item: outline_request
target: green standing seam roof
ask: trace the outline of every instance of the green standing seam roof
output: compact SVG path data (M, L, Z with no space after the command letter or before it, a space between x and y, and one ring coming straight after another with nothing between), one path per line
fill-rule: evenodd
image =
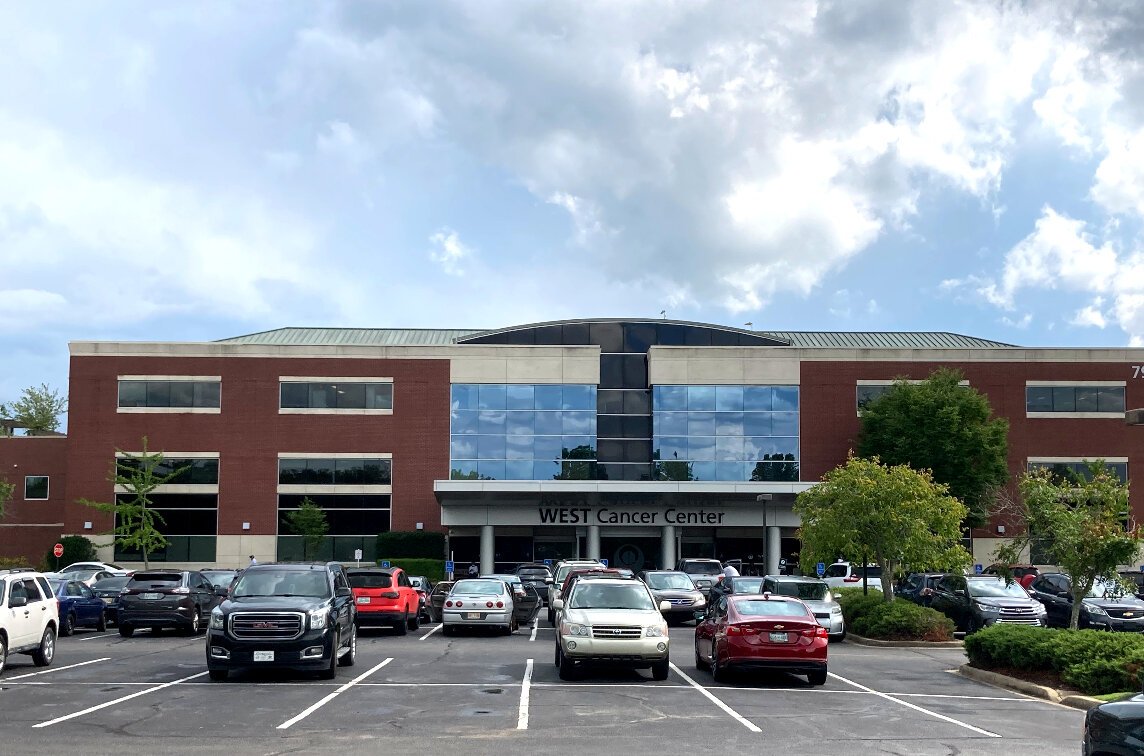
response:
M488 329L410 329L388 328L325 328L285 327L220 340L215 343L308 346L446 346L454 344L460 339L488 332ZM973 349L1014 348L1014 345L948 332L839 332L755 331L758 335L788 341L792 347L806 348L861 349Z

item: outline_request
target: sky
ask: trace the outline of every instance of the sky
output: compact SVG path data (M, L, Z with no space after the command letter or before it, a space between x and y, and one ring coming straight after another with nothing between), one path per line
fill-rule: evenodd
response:
M285 326L489 328L578 317L666 317L766 330L952 331L1024 346L1144 346L1144 5L1131 0L1091 2L687 1L474 2L112 2L13 3L0 22L0 403L41 382L66 391L69 340L207 341Z

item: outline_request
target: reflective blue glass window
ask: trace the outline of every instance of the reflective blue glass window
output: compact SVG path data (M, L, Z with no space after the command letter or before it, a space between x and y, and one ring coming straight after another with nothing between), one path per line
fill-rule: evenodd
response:
M555 411L535 411L534 428L534 432L538 435L560 435L563 431L563 422L562 413Z
M563 450L577 450L594 449L595 445L591 436L563 436L561 441L562 451L562 456L568 456L563 454ZM576 458L588 458L582 454Z
M478 414L478 432L481 434L504 434L505 430L506 416L504 411L481 410Z
M476 460L452 460L450 464L450 479L476 479L477 475Z
M789 387L777 386L773 388L773 408L775 411L786 410L799 410L798 393L798 387Z
M451 435L450 452L451 459L476 459L476 436L470 435Z
M563 431L564 434L590 434L594 433L595 427L595 413L590 411L566 411L562 413Z
M533 439L533 457L537 460L551 460L560 459L562 455L562 438L559 436L535 436Z
M506 395L506 408L512 410L529 410L533 409L534 397L534 386L530 385L524 385L512 384L507 386Z
M772 431L772 413L768 412L745 412L743 428L745 436L763 436L770 435Z
M534 395L535 409L540 410L558 410L562 409L563 402L562 395L562 387L558 385L538 385L534 387Z
M688 438L681 436L665 436L657 439L656 448L659 452L659 459L665 461L680 460L684 460L688 459Z
M455 434L474 434L478 432L478 419L479 413L475 410L453 410L451 417L451 431Z
M772 387L768 386L746 386L744 389L744 405L743 409L746 411L768 411L772 410Z
M692 464L692 479L698 481L710 481L717 480L716 473L716 462L709 462L697 461Z
M740 435L738 436L720 436L716 438L716 460L723 461L742 461L744 458L744 438Z
M534 461L532 479L535 480L550 480L555 478L561 473L561 462L555 461Z
M714 386L687 386L687 409L690 411L714 411L716 408L716 395Z
M502 384L482 384L478 386L478 405L480 409L497 410L502 410L506 408L507 400L507 395L506 386Z
M798 436L798 414L794 412L776 412L772 414L772 434L776 436Z
M688 438L688 451L689 459L696 460L715 460L716 437L712 436L692 436Z
M732 462L720 461L716 463L716 480L723 481L742 481L747 479L746 466L744 462Z
M716 411L742 411L744 408L744 387L740 386L716 386Z
M481 479L502 480L505 478L506 461L502 460L477 460L477 471Z
M716 431L716 435L723 436L738 436L740 437L744 435L744 412L717 412L715 416Z
M495 459L504 460L506 456L507 440L505 435L479 435L475 437L477 441L477 459Z
M715 413L711 412L688 412L688 436L713 436L716 434Z
M562 410L596 410L596 404L595 387L588 385L563 385L562 390Z
M511 459L505 462L505 480L528 480L532 479L533 467L533 463L531 459L525 460L515 460Z
M687 409L687 386L670 385L668 386L655 386L653 390L653 406L656 411L681 411Z
M519 411L507 411L505 427L507 435L523 435L532 436L534 433L534 413L530 410L523 410Z
M688 417L686 412L657 412L654 416L654 427L653 431L655 435L671 436L687 434L687 421Z
M505 439L506 451L505 457L510 460L527 460L531 461L533 458L534 443L532 435L520 435L514 436L510 435Z

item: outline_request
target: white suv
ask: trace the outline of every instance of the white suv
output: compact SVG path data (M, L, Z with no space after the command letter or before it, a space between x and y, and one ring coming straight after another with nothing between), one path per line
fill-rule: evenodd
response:
M672 606L666 601L657 603L643 581L624 578L599 578L576 582L566 600L556 599L556 608L562 611L556 634L555 662L562 680L576 679L584 667L595 665L651 669L653 680L666 680L669 670L669 649L668 626L663 614Z
M826 567L823 579L831 589L849 588L854 587L861 588L863 584L863 568L861 564L840 561ZM866 565L866 585L873 590L882 590L882 569L880 565Z
M36 666L48 666L54 658L58 618L58 602L44 574L28 569L0 569L0 662L0 672L4 670L9 652L30 654Z

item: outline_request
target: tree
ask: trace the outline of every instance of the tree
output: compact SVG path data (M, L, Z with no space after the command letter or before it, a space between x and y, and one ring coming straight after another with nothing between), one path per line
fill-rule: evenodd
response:
M1089 465L1090 476L1064 478L1054 475L1051 469L1035 469L1022 475L1018 484L1020 499L1015 504L1018 516L1025 522L1025 531L996 550L996 558L1001 564L1010 565L1021 561L1025 550L1035 541L1047 560L1058 565L1071 577L1072 607L1070 628L1077 629L1082 601L1098 579L1118 581L1117 566L1135 561L1144 537L1129 516L1129 484L1123 483L1107 468L1101 459Z
M59 395L58 391L50 388L47 384L41 384L40 388L30 387L23 389L21 398L13 403L10 408L0 403L0 417L11 419L17 427L21 427L30 433L41 431L57 431L60 424L60 415L66 412L67 399Z
M307 496L302 501L298 508L284 516L293 534L303 536L303 557L306 561L311 558L311 553L315 553L322 543L328 531L328 525L326 513Z
M558 480L590 480L595 478L596 472L596 449L590 445L580 445L570 449L566 447L562 449L562 456L561 471L552 477Z
M917 470L930 470L935 481L946 484L951 494L968 506L967 526L978 527L985 523L997 490L1008 481L1007 446L1008 421L1003 418L991 418L992 411L987 398L971 387L960 385L963 375L955 370L939 369L922 383L910 383L904 378L896 381L886 393L863 406L857 449L859 457L878 458L887 465L905 464Z
M0 520L6 515L6 505L13 498L15 485L4 480L0 479Z
M904 565L913 570L954 570L969 565L973 559L961 544L960 524L966 515L966 506L949 494L947 486L935 482L928 472L915 470L905 465L885 466L877 459L864 459L851 456L845 464L825 474L818 485L799 494L793 510L801 516L802 569L809 573L818 561L831 562L840 555L875 562L882 566L882 585L885 602L893 601L892 575Z
M127 550L141 552L145 570L149 567L149 554L166 546L168 541L159 530L157 524L166 525L165 520L160 513L152 509L150 495L157 488L182 475L190 466L183 466L167 474L159 474L159 469L164 467L164 456L162 452L149 453L147 437L142 438L142 452L135 454L118 451L109 479L116 487L117 493L113 502L99 502L79 498L78 503L113 514L113 528L110 534L114 536L114 543Z

